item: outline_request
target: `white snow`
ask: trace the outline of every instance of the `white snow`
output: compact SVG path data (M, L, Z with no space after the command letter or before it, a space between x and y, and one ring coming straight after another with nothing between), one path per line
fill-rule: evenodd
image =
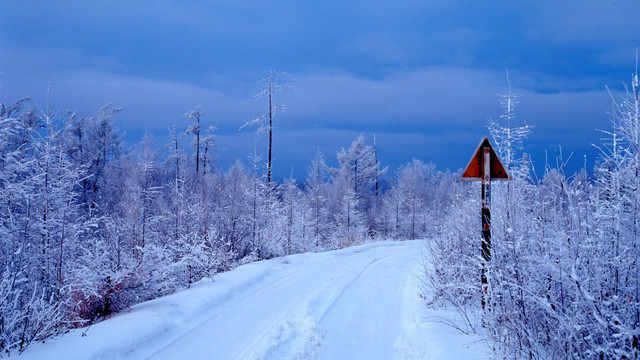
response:
M421 241L372 243L332 252L297 255L243 265L230 272L217 275L213 281L205 280L185 291L134 306L128 311L86 328L73 331L59 338L32 345L18 358L25 359L303 359L487 359L492 355L484 343L471 336L464 336L443 325L424 320L436 313L425 308L419 297L418 278L420 267Z

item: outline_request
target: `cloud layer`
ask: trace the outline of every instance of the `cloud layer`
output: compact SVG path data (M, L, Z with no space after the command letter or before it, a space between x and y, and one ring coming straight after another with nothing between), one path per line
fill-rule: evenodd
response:
M582 167L582 154L588 154L591 167L598 153L590 144L600 142L596 128L608 128L611 98L603 86L610 85L615 97L633 70L640 26L634 15L640 12L637 2L519 3L500 1L489 4L458 1L425 2L405 1L301 3L291 0L274 3L223 0L208 3L161 1L151 6L126 1L2 2L0 28L0 95L8 100L28 94L36 104L43 104L50 82L52 105L62 111L68 108L88 117L106 102L125 108L116 121L134 143L145 130L154 133L158 142L162 142L169 126L186 127L185 113L202 104L211 124L217 126L223 167L253 151L255 141L261 152L263 139L253 137L252 130L237 131L242 124L266 112L266 103L253 98L270 67L291 73L285 80L293 86L275 98L288 109L276 118L275 169L279 177L288 176L293 165L296 177L304 176L304 168L318 147L331 159L340 147L346 147L360 133L377 136L381 159L394 168L414 158L431 161L443 169L463 167L481 135L486 134L486 121L500 117L499 95L507 93L506 67L520 100L516 120L536 126L526 150L532 153L539 169L544 166L544 158L559 148L577 155L571 169Z

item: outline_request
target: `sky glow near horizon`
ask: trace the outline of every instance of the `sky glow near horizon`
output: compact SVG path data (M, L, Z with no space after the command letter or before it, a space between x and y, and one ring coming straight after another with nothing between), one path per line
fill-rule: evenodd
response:
M266 3L246 0L190 1L157 1L152 6L140 1L76 1L40 2L28 0L0 2L0 95L5 103L29 95L34 105L45 109L48 87L51 107L62 116L69 109L84 117L94 116L102 105L110 103L124 110L114 118L116 126L126 133L127 146L134 146L146 130L154 136L159 149L168 141L168 129L174 125L183 132L189 124L184 115L199 104L207 114L202 127L217 126L219 166L224 169L255 151L266 159L266 136L257 137L254 129L238 130L242 125L266 112L266 100L254 98L270 68L290 74L281 80L292 87L276 95L275 102L288 108L275 116L274 147L274 176L304 178L311 159L319 149L330 164L335 164L335 153L362 133L371 145L376 134L379 159L393 171L414 158L454 171L465 166L486 129L487 121L501 117L500 96L508 93L507 67L513 92L519 95L515 125L526 123L535 127L525 146L540 174L548 161L555 168L557 150L562 149L569 173L581 169L587 156L587 169L591 171L599 155L595 145L605 136L596 129L610 129L611 95L618 100L636 68L636 52L640 44L639 1L522 2L420 1L344 1L300 2L291 0Z

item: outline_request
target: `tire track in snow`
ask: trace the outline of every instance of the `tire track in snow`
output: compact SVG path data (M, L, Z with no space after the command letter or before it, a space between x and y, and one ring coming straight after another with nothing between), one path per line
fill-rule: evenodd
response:
M317 288L303 304L285 318L274 323L254 344L253 349L240 355L236 359L257 360L277 360L288 359L292 360L311 359L322 345L325 330L318 326L324 317L343 296L347 290L363 276L372 265L393 255L388 255L373 259L367 263L351 278L336 288L335 282L326 282L322 288ZM353 272L353 268L349 268L349 271L344 271L342 275ZM327 292L332 288L340 291ZM328 296L331 292L334 295Z
M312 359L323 346L324 336L328 329L324 329L320 325L333 310L335 306L345 298L345 294L365 276L370 269L379 263L392 257L405 257L408 253L410 258L414 258L416 249L406 249L406 247L395 249L393 245L385 250L392 250L394 253L376 257L364 264L360 264L340 273L340 278L344 278L344 274L354 274L353 276L340 282L340 287L333 281L329 281L321 288L316 289L301 306L270 326L261 337L254 342L252 349L259 349L245 352L235 359L265 360L286 359ZM349 255L353 257L368 250L357 249ZM413 276L411 271L403 271L403 275ZM400 279L401 287L406 285L408 281ZM392 343L396 343L395 339L388 339ZM348 255L345 254L341 254L340 259ZM389 263L397 263L398 259Z
M150 360L155 358L161 353L175 344L189 338L193 333L198 331L223 314L234 310L234 302L239 299L251 299L256 297L263 292L285 282L289 279L303 274L311 270L309 269L302 269L283 275L273 282L268 279L280 274L273 274L273 271L267 270L256 278L235 287L227 294L223 298L211 303L212 310L204 313L204 317L199 316L190 324L186 330L175 336L161 348L157 349L151 354L144 357Z
M396 339L404 332L401 322L401 311L405 306L403 295L406 286L412 284L406 281L407 277L412 277L412 271L415 267L414 261L418 256L413 248L405 248L389 256L381 258L367 266L351 284L344 289L322 316L319 323L326 331L323 345L316 355L315 359L334 359L338 358L359 359L390 359L395 357L398 352Z
M260 274L254 279L233 288L233 295L225 294L210 311L203 312L197 318L183 324L166 335L167 340L158 341L155 350L150 346L145 350L136 351L126 358L171 359L173 354L180 353L182 358L248 359L312 359L325 345L325 335L332 332L331 324L322 324L338 304L348 300L346 294L364 278L369 278L368 272L382 262L386 265L405 261L406 254L415 253L416 245L387 243L383 245L373 244L352 250L346 249L337 252L313 255L312 261L294 256L291 263L266 266L268 274Z

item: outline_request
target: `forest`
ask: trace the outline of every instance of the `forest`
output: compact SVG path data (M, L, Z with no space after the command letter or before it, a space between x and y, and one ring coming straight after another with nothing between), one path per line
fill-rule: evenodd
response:
M455 175L437 172L434 166L415 160L398 171L396 185L384 193L379 182L387 170L379 166L375 149L360 136L347 148L337 153L339 168L328 167L320 153L309 163L306 180L269 181L260 155L238 162L226 171L216 169L215 135L210 131L199 131L206 114L199 107L184 116L192 123L183 130L174 129L164 157L149 134L133 148L125 149L122 135L113 125L120 109L105 105L94 117L78 117L71 112L63 115L40 110L24 98L0 107L0 347L6 354L24 349L29 344L93 322L135 304L183 289L203 278L248 262L296 253L336 249L378 238L413 239L426 236L432 224L445 215L439 211L423 211L437 208L436 202L450 202L448 187L455 183ZM179 139L184 136L193 137L193 149L181 149ZM442 187L437 198L427 194L427 189Z
M309 163L306 179L274 180L258 154L225 170L216 168L217 154L214 129L200 130L206 114L198 107L185 115L192 123L184 129L172 128L169 144L156 144L148 133L135 147L126 149L122 133L113 125L120 109L106 105L91 117L63 114L31 105L28 98L0 104L0 349L4 355L16 354L32 343L90 324L140 302L169 294L244 263L297 253L335 249L378 239L425 239L425 269L422 292L426 306L455 307L465 322L450 324L463 331L481 333L497 350L517 358L631 358L639 357L640 286L638 233L640 229L640 107L637 74L624 98L614 100L614 110L597 167L566 175L561 154L555 167L547 165L543 177L535 177L523 143L532 128L512 122L517 95L503 96L504 111L499 120L488 124L489 138L514 180L493 184L492 221L492 258L486 263L480 255L480 189L478 184L460 182L460 173L439 172L434 165L414 160L391 173L378 162L377 149L360 136L336 154L338 167L329 167L320 152ZM480 289L480 270L485 266L489 287ZM183 135L193 139L191 148L180 148ZM485 309L480 308L481 298L487 299Z

